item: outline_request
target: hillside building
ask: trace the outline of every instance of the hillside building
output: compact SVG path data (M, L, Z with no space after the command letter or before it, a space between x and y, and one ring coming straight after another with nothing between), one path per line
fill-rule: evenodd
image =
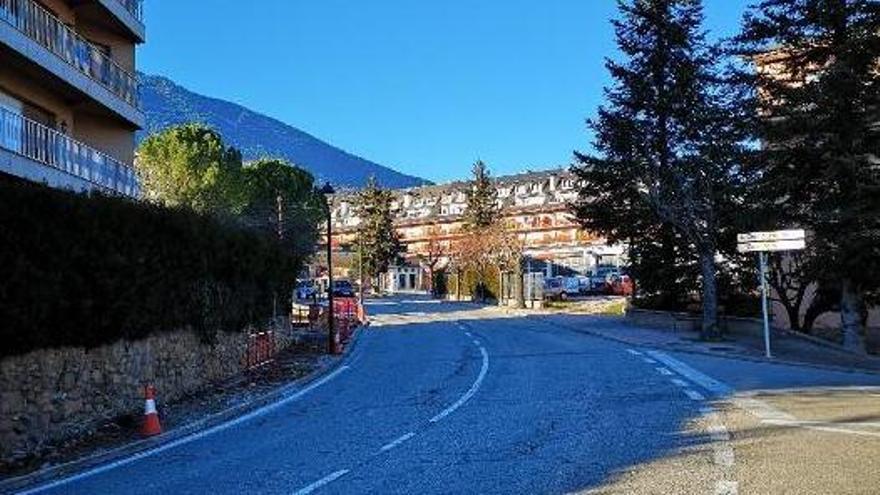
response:
M570 211L570 205L577 197L577 177L567 170L557 169L495 178L498 206L505 223L512 225L523 244L527 271L541 272L546 276L589 274L603 266L621 266L624 250L619 246L609 246L605 240L579 228ZM435 269L441 270L448 264L456 241L462 237L462 216L467 206L466 193L472 183L461 182L396 190L392 205L396 229L404 248L404 263L391 267L384 285L390 292L426 291L430 288L428 260L437 259ZM338 253L350 255L351 273L356 274L356 234L359 223L352 195L339 195L333 201L334 245Z

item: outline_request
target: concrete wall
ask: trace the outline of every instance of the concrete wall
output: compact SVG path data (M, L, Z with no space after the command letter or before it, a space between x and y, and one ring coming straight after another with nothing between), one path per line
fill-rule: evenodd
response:
M180 398L213 382L227 378L242 371L248 338L246 333L220 333L215 345L202 344L192 331L162 333L137 342L119 342L94 349L72 348L40 350L0 360L0 458L11 458L38 451L46 445L89 432L106 420L125 414L141 414L143 406L143 386L149 382L156 386L160 404ZM285 332L277 332L279 350L290 345L290 339Z
M692 314L676 312L643 310L628 308L626 312L626 321L631 325L669 331L698 332L701 328L701 316ZM719 323L723 331L735 335L746 335L759 336L763 335L763 324L761 319L753 318L727 317L721 317Z
M111 120L84 112L78 112L74 115L75 121L75 129L72 134L76 139L88 144L98 150L126 164L134 164L135 134Z

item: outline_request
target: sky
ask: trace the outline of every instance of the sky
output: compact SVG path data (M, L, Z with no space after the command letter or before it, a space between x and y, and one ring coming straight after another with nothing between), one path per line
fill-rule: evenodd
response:
M616 14L616 1L612 0L236 0L144 0L148 42L137 50L140 71L166 76L196 93L232 101L287 123L350 152L405 173L442 183L467 176L474 160L483 159L495 176L569 165L573 150L589 150L591 137L585 123L602 102L603 88L610 82L603 65L605 57L617 55L610 21ZM705 0L707 28L715 37L735 34L748 0Z

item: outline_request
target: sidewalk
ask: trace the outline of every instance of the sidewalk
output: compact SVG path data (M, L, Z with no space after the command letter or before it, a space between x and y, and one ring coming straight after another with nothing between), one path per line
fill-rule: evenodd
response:
M773 332L771 336L771 347L773 358L767 359L764 355L764 342L762 338L742 335L727 335L722 342L701 342L697 332L664 330L632 326L622 317L555 313L536 315L572 329L636 346L654 347L677 351L690 352L753 360L824 367L854 371L864 371L880 373L880 357L858 355L837 349L831 344L820 344L788 332Z

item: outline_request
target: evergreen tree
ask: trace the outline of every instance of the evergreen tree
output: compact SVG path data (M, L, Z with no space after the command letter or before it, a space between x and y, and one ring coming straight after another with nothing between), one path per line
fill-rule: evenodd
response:
M608 104L599 109L598 118L589 123L596 135L595 155L575 153L579 164L576 171L584 183L575 212L583 225L614 240L624 240L647 262L662 254L670 264L696 265L699 269L703 311L702 337L717 339L717 254L732 250L730 226L743 181L740 165L746 154L747 129L740 125L743 109L737 88L724 84L721 52L704 40L702 2L698 0L620 0L621 17L613 22L623 61L609 60L606 65L616 83L606 91Z
M483 161L479 160L472 167L473 182L467 192L467 207L463 216L463 222L466 229L471 230L477 230L489 227L498 221L500 214L497 202L497 190L491 178L490 172Z
M746 14L742 33L736 41L737 52L756 62L751 81L759 95L760 137L763 143L760 162L761 186L755 195L755 203L764 207L760 217L774 222L804 227L814 234L810 240L811 271L827 294L838 293L845 346L859 350L865 304L875 300L880 283L880 97L880 4L875 0L763 0Z
M375 178L371 176L367 184L358 194L355 207L357 215L360 219L357 235L357 241L362 259L363 274L373 278L387 271L388 267L397 257L401 247L393 222L393 216L391 208L393 197L391 191L381 188L377 183Z

